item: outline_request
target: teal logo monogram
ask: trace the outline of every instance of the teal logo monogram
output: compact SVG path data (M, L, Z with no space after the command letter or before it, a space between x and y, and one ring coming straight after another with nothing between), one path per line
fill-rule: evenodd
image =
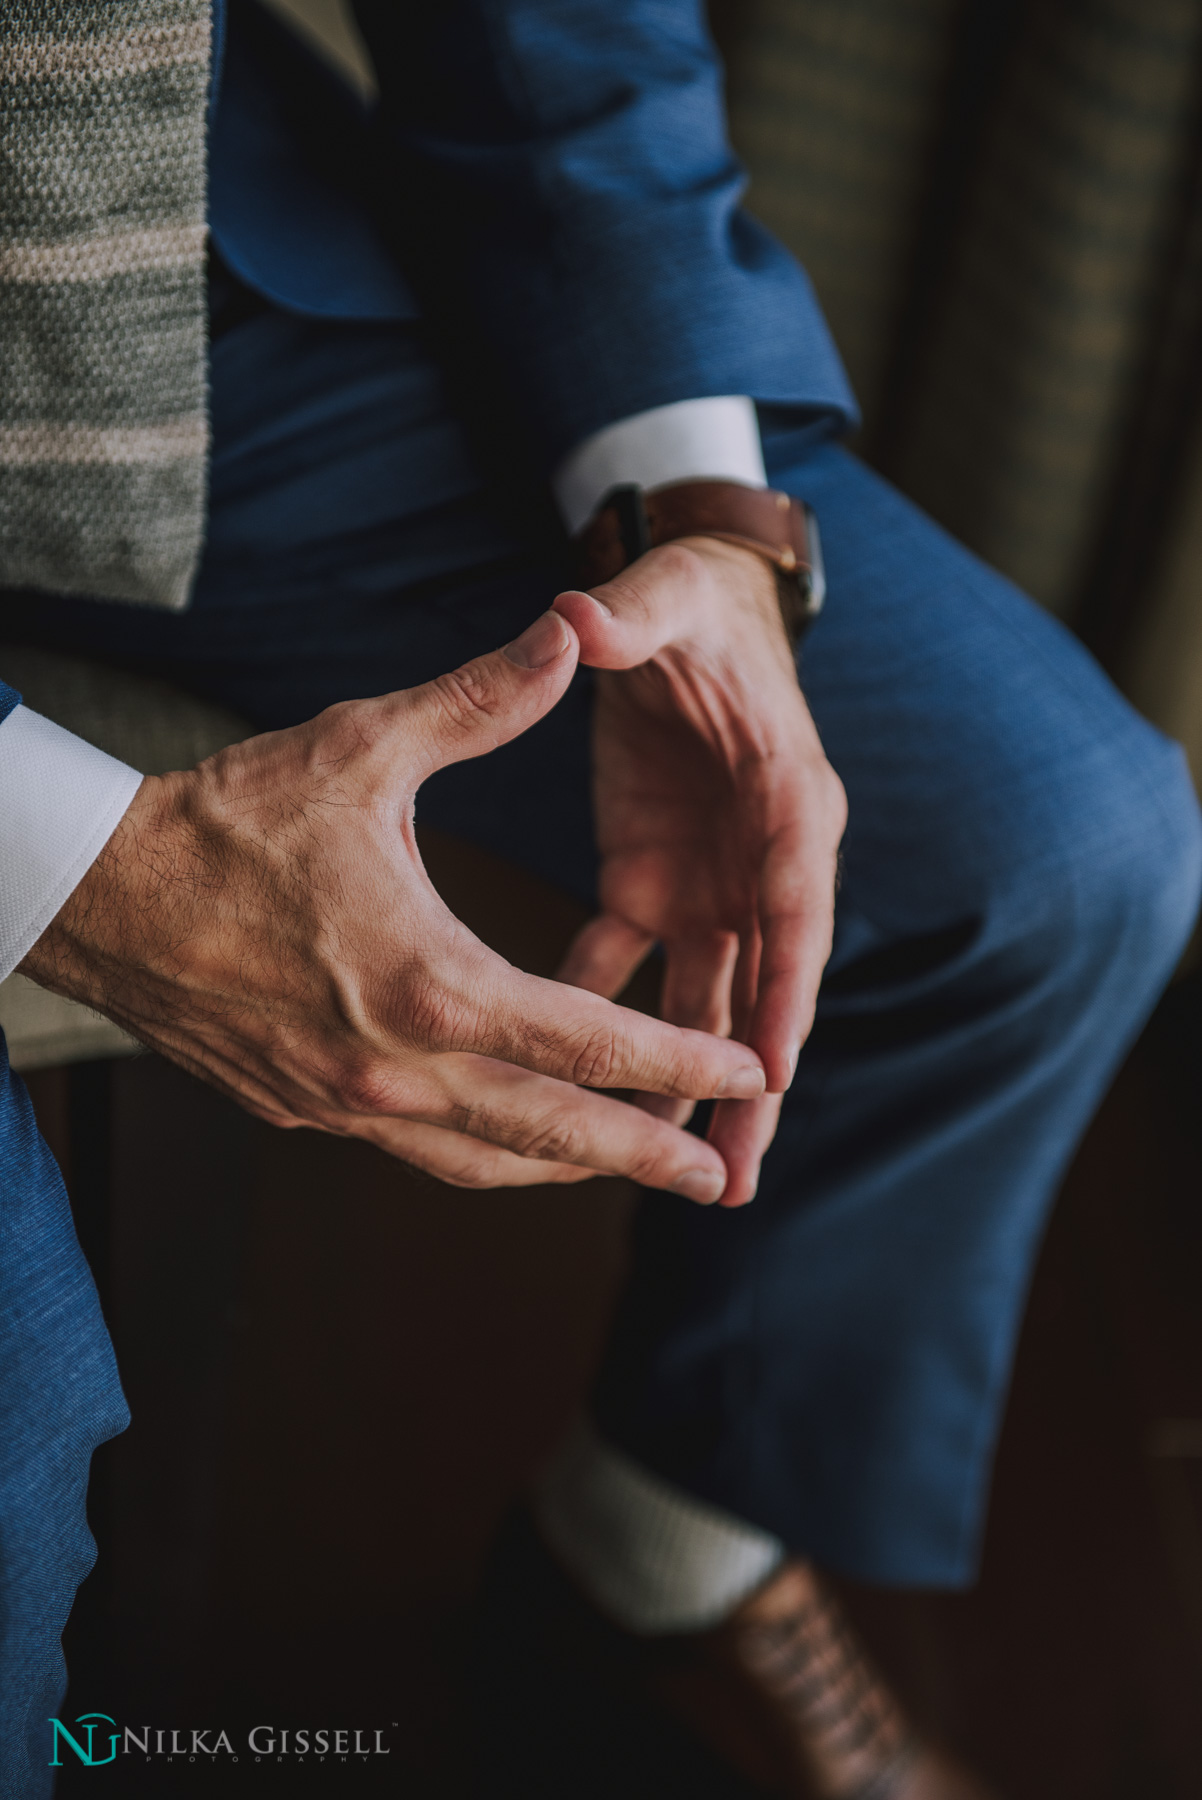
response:
M97 1766L115 1761L121 1734L110 1716L99 1713L89 1713L78 1717L74 1724L82 1729L87 1741L86 1749L65 1725L56 1718L49 1720L53 1731L53 1754L49 1767L61 1767L60 1750L63 1739L82 1763L89 1766ZM109 1751L107 1755L96 1755L94 1736L99 1720L115 1728L108 1738Z

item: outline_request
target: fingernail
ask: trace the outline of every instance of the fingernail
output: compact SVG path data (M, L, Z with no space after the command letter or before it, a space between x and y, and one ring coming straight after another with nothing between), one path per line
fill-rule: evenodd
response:
M537 669L545 666L557 658L566 648L569 641L567 627L558 614L548 610L514 641L504 647L504 654L515 665L529 669Z
M673 1184L671 1191L695 1202L708 1205L717 1201L725 1186L725 1178L709 1170L696 1169L686 1173Z
M564 590L560 598L580 598L584 599L594 606L607 618L613 617L613 610L596 595L586 590L578 589Z
M756 1099L765 1092L765 1077L762 1070L753 1066L745 1066L730 1073L715 1093L715 1098L745 1100Z
M800 1053L800 1044L793 1051L789 1060L789 1076L791 1081L795 1075Z

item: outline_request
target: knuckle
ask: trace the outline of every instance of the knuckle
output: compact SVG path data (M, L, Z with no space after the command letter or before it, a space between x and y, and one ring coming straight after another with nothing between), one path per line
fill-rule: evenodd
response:
M392 1071L384 1059L374 1056L361 1056L349 1059L338 1071L334 1083L334 1093L339 1106L348 1113L371 1115L388 1113L392 1110L395 1086Z
M531 1111L516 1119L511 1118L503 1123L497 1120L497 1134L507 1147L528 1160L562 1162L575 1162L579 1155L578 1136L570 1120L540 1112Z
M566 1123L552 1121L534 1125L527 1134L526 1143L523 1153L528 1159L560 1163L577 1163L580 1159L579 1135Z
M616 1073L628 1065L627 1047L621 1039L621 1034L613 1029L599 1028L590 1032L576 1050L572 1060L570 1079L575 1086L602 1088L614 1085Z
M464 1006L444 985L429 978L419 984L409 995L407 1013L408 1036L419 1050L429 1053L445 1051L458 1046L464 1041L466 1020Z
M499 703L495 685L488 677L481 662L472 662L436 678L430 685L431 696L450 726L461 729L471 726L483 717L491 719L497 712Z
M672 541L655 549L650 564L657 578L675 583L693 584L702 579L706 573L706 567L703 557L688 544L680 541Z
M707 572L703 557L686 543L674 541L647 551L606 585L606 591L622 603L621 610L629 616L649 616L666 588L694 588Z
M443 1123L459 1134L508 1151L525 1159L537 1161L574 1162L580 1159L581 1145L576 1121L544 1107L529 1106L516 1110L511 1106L461 1103L453 1108Z
M373 751L380 739L382 726L381 706L377 700L354 700L335 703L318 715L307 727L309 761L313 767L327 773Z
M497 1185L499 1170L491 1158L481 1156L476 1158L463 1157L457 1161L453 1168L432 1171L449 1186L479 1191L488 1189Z

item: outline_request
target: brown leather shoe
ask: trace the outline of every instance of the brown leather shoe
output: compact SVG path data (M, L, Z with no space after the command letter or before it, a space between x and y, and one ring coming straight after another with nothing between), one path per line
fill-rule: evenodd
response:
M718 1628L676 1642L676 1655L663 1661L650 1679L661 1700L739 1771L767 1791L792 1800L990 1800L987 1790L961 1766L917 1737L897 1701L859 1643L837 1598L808 1563L792 1560Z
M784 1800L990 1800L990 1792L957 1763L922 1740L860 1645L835 1594L806 1562L789 1562L718 1629L668 1638L635 1636L600 1615L546 1550L527 1516L515 1513L497 1541L483 1585L467 1676L469 1755L474 1771L473 1800L607 1800L627 1792L638 1800L684 1795L746 1800L765 1794Z

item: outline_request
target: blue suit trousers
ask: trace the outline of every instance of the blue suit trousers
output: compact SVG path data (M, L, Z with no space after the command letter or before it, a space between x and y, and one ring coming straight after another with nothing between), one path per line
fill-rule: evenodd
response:
M604 1432L648 1466L841 1571L872 1582L958 1585L972 1579L999 1419L1026 1287L1052 1196L1081 1132L1176 964L1197 911L1202 862L1198 811L1180 751L1135 714L1069 634L836 444L767 434L771 477L815 505L828 557L829 605L803 647L802 683L851 805L835 943L816 1018L753 1206L728 1213L649 1193L637 1219L633 1268L593 1399ZM210 539L192 610L180 617L29 595L0 595L0 639L41 642L166 676L271 728L307 718L332 701L417 683L517 634L564 584L562 544L534 518L520 532L499 517L419 326L319 323L265 308L227 331L213 346L214 453ZM61 1675L56 1639L90 1550L82 1512L88 1455L126 1416L94 1292L70 1231L62 1187L15 1078L0 1084L0 1744L26 1744L29 1760L6 1771L6 1795L42 1792L46 1726ZM589 900L595 876L588 779L589 674L585 670L552 715L511 747L436 775L419 795L419 813Z

